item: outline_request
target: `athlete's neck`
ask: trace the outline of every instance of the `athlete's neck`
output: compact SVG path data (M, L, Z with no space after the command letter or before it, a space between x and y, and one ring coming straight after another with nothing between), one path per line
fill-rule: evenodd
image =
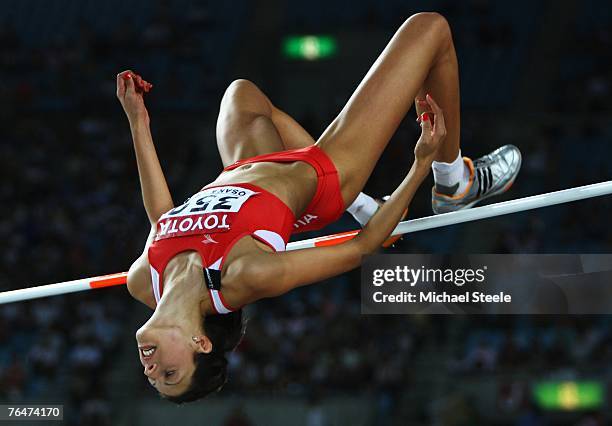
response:
M200 255L196 252L191 251L180 253L170 260L164 271L163 282L163 294L151 319L155 321L157 325L202 324L202 317L214 313L212 306L204 281L203 268Z

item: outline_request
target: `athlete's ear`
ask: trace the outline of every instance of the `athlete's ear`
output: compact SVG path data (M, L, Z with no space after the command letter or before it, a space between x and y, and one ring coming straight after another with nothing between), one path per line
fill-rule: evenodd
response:
M196 346L196 352L201 353L210 353L212 350L212 343L211 341L208 337L204 335L199 335L201 336L193 336L192 339Z

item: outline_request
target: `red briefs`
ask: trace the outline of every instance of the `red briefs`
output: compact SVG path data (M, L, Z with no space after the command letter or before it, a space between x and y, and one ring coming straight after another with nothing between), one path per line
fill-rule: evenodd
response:
M206 284L216 312L222 314L236 310L226 303L221 292L220 274L227 254L236 242L248 235L266 244L276 251L283 251L291 234L318 229L338 219L345 210L341 195L337 170L324 152L314 145L307 148L264 155L240 161L226 168L230 170L245 164L265 161L278 162L305 161L316 170L318 177L317 190L304 215L296 221L293 213L277 196L255 185L242 183L205 187L182 204L163 214L156 224L157 233L148 250L148 257L151 268L153 292L157 303L163 295L163 274L167 264L178 253L186 251L197 251L202 259Z
M309 147L266 154L239 161L225 168L224 171L229 171L246 164L262 162L289 162L302 161L307 163L315 169L318 177L318 185L314 196L302 217L298 218L294 224L294 233L317 230L337 220L345 210L344 202L342 198L338 173L333 163L326 153L315 145Z

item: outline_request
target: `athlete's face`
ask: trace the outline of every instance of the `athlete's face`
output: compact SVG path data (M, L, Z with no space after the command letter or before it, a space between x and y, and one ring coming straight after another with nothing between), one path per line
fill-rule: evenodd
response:
M191 336L187 336L179 327L152 327L145 325L139 329L136 335L140 360L144 368L144 373L150 384L163 394L169 396L180 395L188 389L195 368L194 355L198 348Z

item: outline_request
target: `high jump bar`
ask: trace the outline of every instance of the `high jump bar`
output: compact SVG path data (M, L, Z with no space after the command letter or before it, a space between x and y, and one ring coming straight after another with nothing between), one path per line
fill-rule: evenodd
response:
M565 203L612 194L612 181L598 183L566 189L488 205L400 222L393 232L394 236L430 229L535 209ZM126 284L127 278L127 272L81 279L3 292L0 293L0 304L15 302L93 289ZM291 250L336 245L354 238L360 232L358 230L341 233L288 243L286 250Z

